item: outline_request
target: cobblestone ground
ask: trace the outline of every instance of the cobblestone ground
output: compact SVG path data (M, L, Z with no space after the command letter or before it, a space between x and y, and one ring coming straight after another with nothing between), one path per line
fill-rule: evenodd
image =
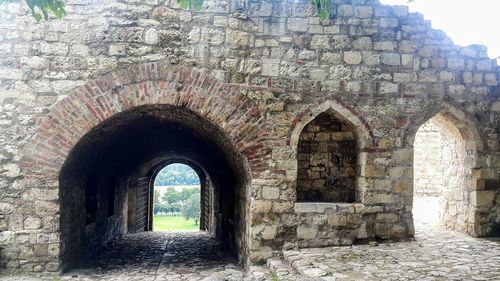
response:
M321 248L286 251L283 259L272 259L267 262L272 274L267 267L252 266L245 274L231 258L218 250L214 239L202 232L160 232L135 234L126 236L101 254L83 269L74 270L65 274L61 279L78 281L91 280L105 281L132 280L150 281L165 280L202 280L207 281L230 280L238 281L263 280L297 281L320 280L328 281L339 280L422 280L500 280L500 239L475 239L462 234L441 229L435 225L437 221L431 218L427 224L421 220L432 215L429 201L416 202L415 207L421 206L428 212L423 215L415 215L416 241L406 242ZM1 280L14 281L36 281L41 279L22 277L0 277Z
M415 242L392 243L380 244L376 246L364 245L359 245L351 247L331 247L319 249L304 249L297 251L288 251L284 253L285 261L292 265L293 269L313 280L452 280L500 280L500 240L473 239L453 232L429 228L424 228L422 224L417 230ZM297 273L285 271L277 274L281 280L296 280Z
M215 239L203 232L150 232L125 236L112 247L98 256L95 260L84 269L74 270L64 275L63 279L74 280L100 280L105 281L139 280L143 281L150 280L202 280L206 281L225 280L268 280L270 275L265 269L254 269L250 272L245 274L241 268L236 264L234 259L218 249Z
M64 274L61 278L37 278L0 276L0 280L11 281L63 280L80 281L94 280L101 281L123 281L127 280L154 281L158 280L181 281L187 280L220 281L224 280L239 281L258 281L271 280L272 278L268 269L264 267L251 267L249 272L244 272L238 265L233 258L222 252L218 248L215 239L203 232L147 232L136 234L127 235L122 239L118 240L116 244L110 247L95 258L91 263L80 269L73 270Z
M476 239L459 233L441 229L437 225L437 210L431 208L437 204L437 200L429 198L416 199L414 203L415 219L415 241L409 242L375 244L369 245L357 245L350 247L330 247L318 249L303 249L296 251L285 251L283 260L274 260L269 263L272 270L282 280L381 280L417 280L421 281L432 280L500 280L500 239Z

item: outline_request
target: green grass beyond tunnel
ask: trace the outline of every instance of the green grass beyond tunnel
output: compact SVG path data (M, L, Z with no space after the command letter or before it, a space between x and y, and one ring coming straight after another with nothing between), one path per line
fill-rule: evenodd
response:
M181 231L190 230L194 231L199 230L199 225L196 225L194 219L187 220L186 221L182 215L173 216L171 215L155 215L153 218L153 230L156 231L180 230L183 230Z

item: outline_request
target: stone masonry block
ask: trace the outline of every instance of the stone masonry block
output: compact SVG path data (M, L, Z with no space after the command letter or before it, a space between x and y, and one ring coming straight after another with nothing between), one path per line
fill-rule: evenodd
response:
M381 62L386 65L395 66L401 65L401 55L396 53L382 53L381 58Z
M491 207L493 204L497 195L495 191L474 191L472 192L471 193L471 200L473 205L480 207Z
M308 240L316 238L316 237L318 234L318 226L314 225L299 225L297 228L297 237L300 239Z
M362 56L361 52L351 51L349 52L344 52L344 62L346 62L348 64L360 64L362 60Z
M262 195L263 199L267 199L272 200L278 199L280 194L280 190L278 187L274 187L264 186L262 189Z
M305 32L307 31L309 26L308 19L306 18L289 18L287 23L287 27L288 31L293 32Z

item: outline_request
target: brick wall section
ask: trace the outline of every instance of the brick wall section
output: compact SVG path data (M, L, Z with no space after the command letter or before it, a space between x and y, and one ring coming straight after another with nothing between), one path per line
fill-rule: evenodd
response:
M498 86L499 69L482 46L456 47L443 32L432 29L420 14L408 13L408 8L383 6L376 1L332 0L334 12L330 21L323 22L305 1L206 1L205 11L184 11L172 1L116 1L67 1L68 16L64 19L35 24L28 11L18 3L10 3L7 9L0 9L0 223L1 265L31 271L52 271L58 268L59 243L58 222L58 174L65 157L81 136L110 116L141 104L166 103L188 108L221 127L247 159L253 173L247 226L248 254L253 261L259 261L279 252L281 248L298 246L299 219L294 207L296 199L297 143L305 119L318 108L331 102L346 120L351 115L361 122L352 122L360 132L359 176L358 181L359 203L364 205L359 237L398 238L412 236L413 142L418 127L445 108L471 130L476 147L467 185L472 220L468 224L466 232L475 236L498 234L500 156L499 150L500 94Z
M29 176L35 177L41 176L45 179L57 180L60 168L70 150L87 131L115 114L140 105L160 103L185 107L221 126L242 153L246 155L253 172L257 175L262 165L261 158L270 152L267 134L264 130L264 118L255 105L241 94L241 89L217 81L201 72L184 67L169 67L161 63L149 63L103 76L75 89L70 95L53 106L48 114L38 117L35 134L31 137L30 144L27 148L23 164L30 171Z

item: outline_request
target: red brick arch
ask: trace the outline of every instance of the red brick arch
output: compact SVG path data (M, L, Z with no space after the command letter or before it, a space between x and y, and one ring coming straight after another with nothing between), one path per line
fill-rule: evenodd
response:
M288 134L288 144L295 148L297 147L300 135L305 126L320 114L330 109L332 109L355 127L359 137L358 144L361 150L373 150L375 146L375 138L372 129L368 123L353 107L349 106L346 102L336 96L334 99L326 101L320 104L315 104L311 105L298 115L293 121Z
M48 181L57 181L62 165L74 146L89 131L113 115L141 105L158 104L174 105L188 109L200 115L219 127L248 161L249 168L254 176L261 172L263 160L270 155L271 149L266 141L268 134L265 129L265 117L253 102L245 97L240 86L220 82L203 72L189 67L173 67L160 62L154 62L117 70L113 72L99 77L73 90L70 94L37 117L35 131L24 150L23 166L27 172L27 177L42 179Z

